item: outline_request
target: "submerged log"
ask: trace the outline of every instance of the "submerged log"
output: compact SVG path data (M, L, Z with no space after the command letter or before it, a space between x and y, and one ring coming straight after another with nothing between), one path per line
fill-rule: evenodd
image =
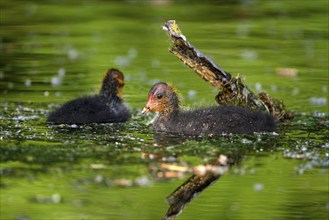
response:
M219 90L219 92L215 98L218 104L223 105L240 105L252 109L266 111L275 117L277 121L292 118L292 114L287 112L283 103L280 101L273 99L266 93L261 93L256 95L250 90L239 76L233 78L231 74L225 71L218 65L193 46L182 33L175 20L170 20L162 27L168 34L171 40L172 44L169 51L179 58L184 63L195 71L203 79Z

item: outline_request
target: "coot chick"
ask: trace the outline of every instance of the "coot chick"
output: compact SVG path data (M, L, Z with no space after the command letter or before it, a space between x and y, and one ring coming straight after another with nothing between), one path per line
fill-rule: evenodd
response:
M130 119L131 115L129 111L125 105L120 97L124 83L124 76L119 70L115 69L109 69L105 74L103 79L102 86L98 95L82 97L72 100L66 103L56 110L49 115L47 121L57 124L77 124L100 123L111 123L124 122Z
M159 82L152 87L148 94L148 100L144 109L143 108L143 113L150 111L157 111L158 113L153 124L155 131L164 132L185 134L186 135L215 134L231 133L240 134L249 134L255 132L270 132L274 131L275 125L274 119L267 113L256 111L252 111L248 109L236 106L215 106L189 111L180 110L178 97L174 88L163 82Z

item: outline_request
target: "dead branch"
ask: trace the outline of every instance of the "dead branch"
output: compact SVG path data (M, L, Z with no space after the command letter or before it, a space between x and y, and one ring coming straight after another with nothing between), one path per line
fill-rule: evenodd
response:
M282 102L271 98L267 93L260 93L259 95L255 95L246 85L239 76L233 78L231 74L225 71L218 65L193 46L182 33L175 20L170 20L162 27L168 34L171 40L172 44L169 51L179 58L184 63L191 68L203 79L219 90L219 92L215 98L218 104L223 105L240 105L251 109L260 110L268 112L278 120L288 119L292 118L292 114L286 112L285 107Z

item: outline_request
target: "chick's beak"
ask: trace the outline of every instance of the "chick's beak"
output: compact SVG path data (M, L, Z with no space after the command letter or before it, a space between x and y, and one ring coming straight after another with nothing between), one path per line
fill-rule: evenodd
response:
M151 97L148 97L148 100L145 106L142 111L142 114L144 114L150 111L153 111L154 109L154 104Z
M149 98L145 106L142 111L142 114L144 114L150 111L151 109L150 108L151 104L150 106L150 101Z
M150 109L146 107L144 107L142 111L142 114L144 114L150 111Z

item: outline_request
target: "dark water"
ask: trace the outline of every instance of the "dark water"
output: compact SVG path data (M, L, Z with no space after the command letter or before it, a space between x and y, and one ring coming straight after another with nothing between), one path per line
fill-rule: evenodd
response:
M327 219L329 214L328 183L329 146L328 87L328 0L305 1L222 1L199 3L195 1L135 1L116 2L98 1L3 1L1 3L0 119L1 138L0 193L1 202L0 219L162 219L169 208L165 198L192 176L190 182L201 185L202 180L216 180L190 203L176 219ZM190 42L235 76L239 73L254 92L266 91L273 97L281 99L296 116L293 120L279 124L276 132L272 134L236 135L191 138L153 133L149 123L153 115L141 116L140 111L145 105L147 93L154 82L161 81L172 82L181 92L185 106L195 107L213 105L216 91L166 50L171 44L161 27L168 19L175 19ZM79 96L92 94L98 91L103 73L110 67L119 68L125 75L124 99L133 111L133 119L126 124L106 124L81 126L49 125L45 120L49 112L64 102ZM193 178L199 165L214 164L221 155L228 160L228 164L220 166L221 174L203 177L199 182ZM296 77L277 76L278 68L295 68ZM187 192L197 192L195 188L189 186Z

